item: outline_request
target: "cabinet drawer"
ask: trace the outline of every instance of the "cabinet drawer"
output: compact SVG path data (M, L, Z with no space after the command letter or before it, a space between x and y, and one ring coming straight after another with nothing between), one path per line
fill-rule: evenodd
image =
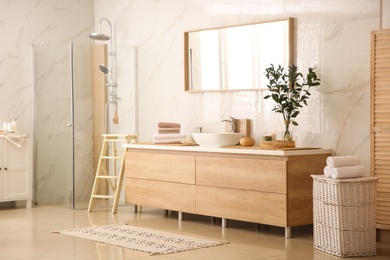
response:
M286 227L286 195L273 193L231 189L227 188L208 187L202 186L196 186L196 213L199 214L225 218L279 226Z
M15 170L8 170L4 172L3 179L3 199L6 201L19 200L28 199L32 199L32 189L30 173L27 169L22 169L18 170L14 169Z
M139 179L165 181L190 184L195 184L195 156L189 155L185 155L157 153L151 153L135 152L130 150L126 152L126 159L125 163L126 171L126 177L137 178Z
M125 195L126 203L136 205L142 205L159 208L179 211L191 213L195 213L195 186L193 185L173 183L146 180L142 180L130 178L126 178L125 189Z
M286 168L287 162L283 160L270 160L252 159L240 158L216 157L196 156L196 184L199 185L232 188L248 190L273 192L282 193L286 193Z

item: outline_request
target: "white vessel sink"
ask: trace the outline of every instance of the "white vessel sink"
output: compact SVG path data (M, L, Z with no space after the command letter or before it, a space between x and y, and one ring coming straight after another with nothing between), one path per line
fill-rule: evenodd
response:
M195 142L201 146L204 147L213 147L232 146L238 144L242 135L241 133L193 133L192 136Z

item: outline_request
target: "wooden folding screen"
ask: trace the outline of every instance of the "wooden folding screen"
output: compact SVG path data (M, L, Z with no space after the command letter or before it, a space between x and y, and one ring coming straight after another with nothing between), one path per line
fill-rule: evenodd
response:
M371 125L370 129L371 139L371 175L375 176L379 178L377 186L377 205L376 209L377 219L377 229L383 229L390 230L390 29L372 31L371 40L371 119Z

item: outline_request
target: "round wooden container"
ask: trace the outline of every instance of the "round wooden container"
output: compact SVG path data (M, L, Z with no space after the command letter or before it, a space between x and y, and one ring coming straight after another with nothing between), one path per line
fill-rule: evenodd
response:
M249 137L242 137L240 140L240 145L243 146L247 147L248 146L253 146L255 144L255 140L253 138Z

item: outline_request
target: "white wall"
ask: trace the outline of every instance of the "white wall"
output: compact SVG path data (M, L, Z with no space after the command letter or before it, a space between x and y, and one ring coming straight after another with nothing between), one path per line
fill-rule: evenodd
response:
M381 29L385 29L390 28L390 1L388 0L381 0L382 12L382 19L381 21L382 25Z
M252 119L252 135L258 140L265 131L274 130L278 133L282 130L281 116L271 111L273 104L263 100L264 93L260 91L247 91L216 93L184 93L184 31L257 22L288 17L294 17L296 23L294 27L295 43L295 62L299 68L315 67L322 80L321 87L314 91L308 107L303 109L297 119L299 126L292 129L298 145L331 148L338 155L354 154L360 157L367 169L368 175L370 148L369 138L370 68L370 31L380 29L380 0L359 0L355 1L339 0L315 0L311 1L289 0L261 1L239 0L192 0L184 1L166 0L162 1L144 0L95 1L95 14L96 20L101 17L109 18L114 25L118 44L137 47L138 90L139 104L139 132L141 141L151 141L158 121L170 121L182 123L182 132L190 135L197 126L202 126L205 131L223 131L223 125L217 120L228 115L236 117Z

